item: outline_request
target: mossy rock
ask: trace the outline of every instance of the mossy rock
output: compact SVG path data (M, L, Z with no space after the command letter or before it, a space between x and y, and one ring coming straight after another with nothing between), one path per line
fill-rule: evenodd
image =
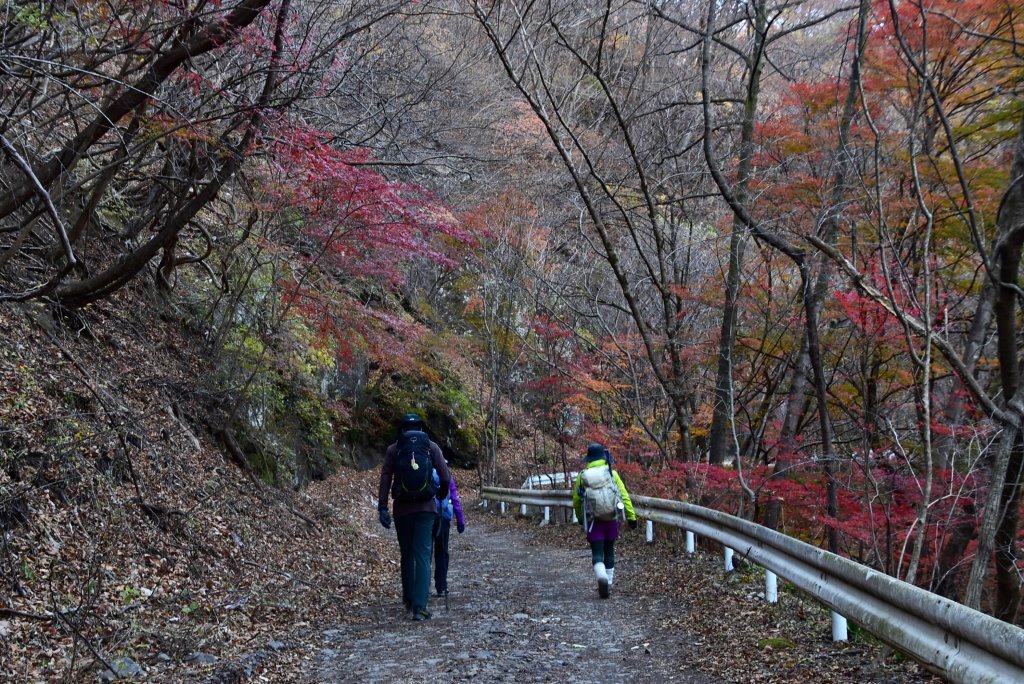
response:
M436 413L428 412L425 419L428 425L428 430L442 449L446 458L450 464L460 468L474 468L477 464L478 445L475 434L465 430L453 417L446 413Z
M789 639L783 638L766 638L758 641L757 644L759 649L764 650L768 649L777 650L787 650L795 647L795 643Z

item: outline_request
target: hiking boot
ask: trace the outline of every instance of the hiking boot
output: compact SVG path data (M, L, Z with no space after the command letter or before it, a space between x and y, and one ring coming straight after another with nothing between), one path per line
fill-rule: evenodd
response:
M436 591L439 598L443 597L447 597L449 595L449 591L446 589L440 589Z
M594 570L598 583L598 588L599 594L602 599L607 599L609 596L609 579L605 564L602 562L598 562L594 564Z
M417 608L413 610L412 619L415 621L423 621L431 619L431 613L425 608Z

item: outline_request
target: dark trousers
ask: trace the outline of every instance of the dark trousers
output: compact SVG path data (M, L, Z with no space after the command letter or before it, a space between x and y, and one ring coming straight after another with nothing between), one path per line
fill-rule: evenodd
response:
M602 540L591 542L592 560L594 564L601 562L605 563L606 569L613 569L615 565L615 540Z
M434 568L435 588L439 595L448 590L447 578L449 563L449 541L450 537L451 521L440 517L437 532L434 542Z
M403 601L414 608L426 608L428 604L430 569L435 514L427 512L418 512L395 518L395 526L401 553L401 572Z

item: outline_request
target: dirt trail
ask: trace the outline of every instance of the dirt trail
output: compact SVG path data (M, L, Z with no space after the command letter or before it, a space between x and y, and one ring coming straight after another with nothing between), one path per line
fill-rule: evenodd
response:
M655 628L660 618L680 611L678 598L637 595L629 576L633 566L644 561L623 549L618 551L616 585L610 600L598 598L585 542L568 549L534 543L534 533L490 526L477 520L463 535L451 535L450 611L435 596L431 598L434 619L419 623L411 621L402 609L397 587L394 596L354 617L355 622L323 631L323 647L311 682L398 682L415 681L452 682L474 680L493 682L682 682L697 684L713 681L699 673L684 669L692 650L687 638Z

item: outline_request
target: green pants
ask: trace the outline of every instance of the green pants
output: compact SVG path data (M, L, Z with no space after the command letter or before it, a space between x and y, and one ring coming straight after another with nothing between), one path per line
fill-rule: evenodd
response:
M615 565L615 540L600 540L591 542L592 561L595 564L600 562L605 564L606 569L613 569Z
M429 589L433 535L434 513L418 512L395 518L394 522L400 548L401 560L401 574L403 601L415 609L427 609Z

